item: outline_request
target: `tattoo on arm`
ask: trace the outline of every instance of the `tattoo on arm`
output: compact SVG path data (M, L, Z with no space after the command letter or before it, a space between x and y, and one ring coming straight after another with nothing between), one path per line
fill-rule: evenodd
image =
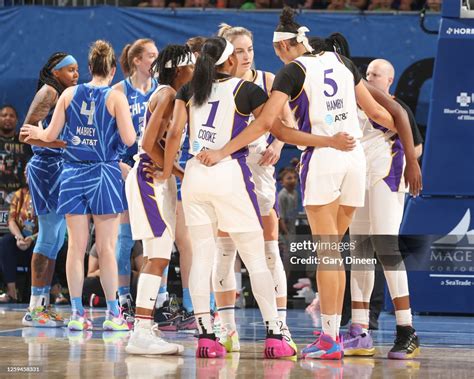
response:
M25 123L36 125L47 116L51 109L55 105L58 98L57 92L53 89L45 86L36 94L30 107L27 116L26 115Z

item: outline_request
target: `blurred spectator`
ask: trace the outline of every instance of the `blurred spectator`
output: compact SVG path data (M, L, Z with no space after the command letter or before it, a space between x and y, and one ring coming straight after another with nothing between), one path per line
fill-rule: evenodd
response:
M83 290L83 301L91 306L105 306L105 299L103 290L100 281L100 273L99 260L94 243L91 248L88 255L88 265L87 274L84 281ZM136 292L139 273L144 261L143 254L143 249L141 241L136 241L133 247L131 257L131 265L132 269L130 281L131 285L131 293L133 298L136 298Z
M425 5L426 9L432 11L436 12L440 12L441 10L442 0L427 0Z
M293 167L289 167L282 170L280 174L280 180L283 187L278 194L278 203L280 215L279 225L280 223L280 233L285 240L291 239L296 233L296 220L298 213L298 193L296 189L298 181L297 173Z
M392 4L392 0L371 0L371 2L368 8L368 10L373 11L383 11L392 10L391 6Z
M327 8L327 10L351 10L351 7L348 6L346 0L330 0L330 2Z
M27 184L14 193L10 206L8 224L10 232L4 235L0 240L0 265L2 272L4 281L7 285L7 291L0 298L0 303L12 303L17 302L16 279L17 266L30 266L33 249L37 236L38 229L37 218L34 212L32 202Z
M414 2L413 0L400 0L393 3L392 6L393 7L401 11L410 11L412 10L412 6ZM399 4L394 4L397 3Z
M18 121L18 116L15 108L9 105L5 105L0 110L0 205L6 201L9 202L9 197L12 193L20 188L25 184L23 172L30 157L32 155L30 146L27 144L20 143L16 130L16 126Z

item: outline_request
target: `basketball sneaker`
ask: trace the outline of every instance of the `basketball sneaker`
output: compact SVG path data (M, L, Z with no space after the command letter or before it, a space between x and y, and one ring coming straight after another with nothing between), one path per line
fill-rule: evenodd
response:
M388 354L388 359L411 359L415 357L420 354L420 344L419 339L416 333L414 328L410 326L401 326L397 325L396 328L397 330L394 345Z
M81 316L77 312L73 312L68 323L68 329L71 331L75 331L92 330L92 322L88 319L85 316L85 314Z
M296 346L293 341L289 342L283 335L276 335L269 333L265 339L264 350L264 358L275 359L289 357L296 357L297 353Z
M316 341L311 344L307 345L307 347L302 350L302 357L305 358L321 359L332 360L338 360L342 359L343 355L340 343L334 340L328 335L320 333Z
M112 313L108 312L107 311L106 319L103 323L103 327L104 331L126 331L130 330L129 325L127 321L124 317L123 314L120 313L118 317L115 317Z
M194 312L187 312L184 308L179 312L180 316L180 317L177 322L177 330L180 331L185 331L196 330L197 326L195 317Z
M56 328L64 326L64 321L60 315L53 311L51 307L46 307L40 306L27 311L22 320L22 325L32 327L37 327Z
M164 355L179 354L184 351L184 347L178 344L170 343L164 340L156 324L155 324L150 328L137 327L132 333L125 349L125 351L130 354L147 355L157 355L162 354Z
M134 308L132 303L132 299L128 296L127 299L126 303L122 304L121 307L121 312L123 316L127 322L130 330L132 329L134 324L135 318Z
M220 343L219 339L214 335L203 334L198 336L198 346L196 350L196 358L220 358L226 356L226 348Z
M235 330L230 330L228 329L224 326L222 326L220 330L220 334L218 335L220 343L223 345L228 353L241 351L240 350L240 344L238 332Z
M347 332L342 335L343 344L344 350L344 355L351 356L373 356L375 353L375 349L373 345L373 340L369 332L363 334L361 325L355 324L351 324Z
M165 301L162 307L155 310L154 315L154 322L158 324L160 330L165 331L177 331L177 326L182 317L179 307L176 306L169 301Z

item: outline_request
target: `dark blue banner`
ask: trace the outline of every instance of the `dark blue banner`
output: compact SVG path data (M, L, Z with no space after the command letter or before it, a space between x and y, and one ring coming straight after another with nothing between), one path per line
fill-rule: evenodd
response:
M272 34L278 22L279 13L269 12L249 12L208 10L204 11L147 9L102 7L82 8L17 7L0 9L0 32L3 38L0 54L0 104L11 103L19 110L20 118L24 117L28 106L34 95L39 70L52 52L61 50L72 53L78 60L81 74L80 83L89 80L87 65L88 46L95 40L101 38L109 40L115 48L118 56L124 45L138 38L147 37L155 40L159 49L170 43L184 43L187 38L198 35L210 36L216 32L220 23L245 26L254 32L256 59L257 68L276 72L282 65L272 48ZM353 55L362 66L374 57L382 57L392 61L396 69L396 79L392 89L416 111L419 122L425 125L429 100L431 71L436 47L436 36L426 34L421 31L417 14L392 15L384 14L361 15L338 13L304 13L298 17L298 22L309 27L311 35L326 36L333 32L341 32L348 38ZM430 16L427 23L431 28L438 29L439 16ZM114 81L122 80L119 71Z

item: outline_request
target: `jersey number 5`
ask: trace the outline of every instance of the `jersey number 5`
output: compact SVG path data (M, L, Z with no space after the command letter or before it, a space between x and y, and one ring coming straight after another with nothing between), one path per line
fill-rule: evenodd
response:
M330 93L325 90L324 91L324 95L327 97L331 97L335 96L338 90L338 88L337 84L335 80L329 77L329 74L333 73L333 69L329 69L324 71L324 84L331 87L332 91L332 93Z
M215 101L213 102L209 102L207 103L211 105L211 108L210 113L208 119L205 124L203 124L201 125L207 127L211 128L215 128L214 123L218 107L219 103L219 101Z
M80 114L88 117L87 125L93 125L94 122L93 121L95 110L95 102L91 100L90 109L87 109L87 103L84 101L83 100L81 107Z

